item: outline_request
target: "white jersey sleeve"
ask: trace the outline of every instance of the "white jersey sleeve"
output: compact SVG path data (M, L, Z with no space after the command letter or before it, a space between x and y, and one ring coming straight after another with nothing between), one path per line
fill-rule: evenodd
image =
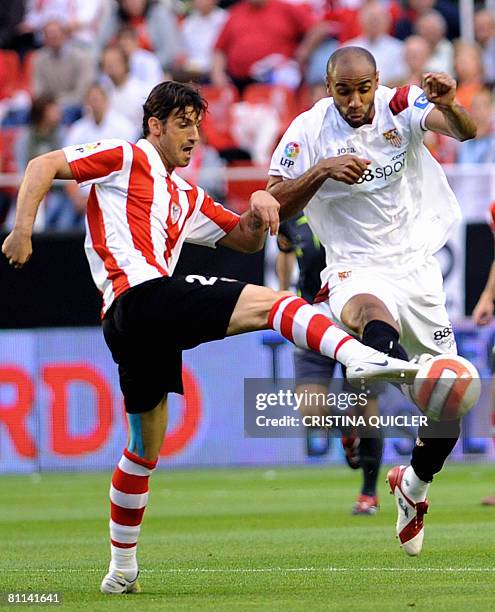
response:
M132 147L128 142L118 139L109 139L91 143L68 146L62 149L65 155L76 181L82 186L108 182L116 174L123 170L127 158L132 155Z
M304 113L295 118L283 136L275 150L272 157L269 172L270 176L277 176L289 179L294 179L300 176L314 165L314 147L309 146L305 117L306 113Z
M411 85L409 88L408 97L408 111L410 119L410 125L412 133L417 137L423 138L424 133L427 129L425 124L426 118L434 107L434 104L429 101L421 88L415 85Z

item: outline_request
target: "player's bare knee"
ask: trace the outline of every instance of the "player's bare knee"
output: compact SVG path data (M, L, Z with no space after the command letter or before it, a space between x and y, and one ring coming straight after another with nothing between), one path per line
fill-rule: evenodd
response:
M266 295L264 301L260 305L260 310L257 312L258 316L259 324L263 326L263 328L268 328L268 319L274 305L282 299L286 297L293 297L294 293L290 291L277 291L267 288L269 292Z
M375 296L370 294L354 296L346 303L341 314L341 319L345 325L355 332L361 335L365 327L370 321L379 320L384 321L397 329L397 325L387 307L380 299Z
M242 292L237 303L229 324L228 335L250 331L268 329L268 318L274 304L283 297L290 296L294 294L287 291L276 291L267 287L252 285L247 285Z

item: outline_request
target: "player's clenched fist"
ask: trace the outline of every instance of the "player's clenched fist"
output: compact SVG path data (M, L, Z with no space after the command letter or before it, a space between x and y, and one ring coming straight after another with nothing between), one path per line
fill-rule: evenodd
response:
M361 178L371 161L367 159L361 158L355 155L346 154L341 156L328 158L319 162L320 166L327 178L331 178L337 181L343 182L349 185L355 184Z
M16 268L20 268L30 259L32 252L32 243L30 234L23 234L22 232L14 230L6 238L2 246L2 252L8 260L10 265Z
M454 103L456 92L456 82L454 78L445 73L425 73L422 80L422 87L428 100L438 106L450 106Z

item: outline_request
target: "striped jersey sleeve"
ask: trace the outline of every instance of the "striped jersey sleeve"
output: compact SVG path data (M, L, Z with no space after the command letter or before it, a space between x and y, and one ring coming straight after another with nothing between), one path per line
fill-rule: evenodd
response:
M74 176L75 180L82 186L98 183L103 183L107 181L117 173L123 170L124 163L124 151L126 142L118 139L110 139L97 142L70 146L63 148L64 153Z
M239 222L240 217L235 213L225 208L220 203L216 202L207 194L203 190L199 189L198 198L202 198L202 202L192 222L186 237L186 241L213 247L222 238L234 229Z

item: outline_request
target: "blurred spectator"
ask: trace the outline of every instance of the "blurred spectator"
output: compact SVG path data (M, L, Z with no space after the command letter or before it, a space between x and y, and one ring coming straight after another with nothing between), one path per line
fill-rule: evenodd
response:
M16 142L16 161L19 172L23 172L30 160L40 155L60 148L62 143L61 111L60 107L55 99L52 95L46 94L34 99L32 105L28 127L20 132L19 136Z
M124 116L109 106L108 94L100 84L93 84L89 89L86 96L84 116L69 128L64 140L64 147L80 143L89 143L112 138L120 138L132 142L136 140L142 128L133 124ZM65 185L66 192L70 198L74 208L81 216L85 214L87 199L90 190L89 186L81 189L75 182L70 182Z
M345 43L349 40L360 36L362 32L361 25L359 18L359 13L362 7L366 4L366 0L326 0L323 15L323 19L328 35L336 39L341 43Z
M86 96L83 117L70 126L65 137L65 146L81 143L98 141L103 139L118 138L134 142L141 132L141 125L137 126L129 121L126 117L110 106L108 94L102 85L96 83L90 86Z
M398 86L408 84L421 86L423 73L427 72L427 67L431 52L430 45L421 37L417 35L413 35L404 40L404 53L405 71L402 77L393 85Z
M62 131L61 124L62 114L61 109L54 96L50 95L42 95L33 100L29 125L20 134L16 142L15 150L17 167L18 171L22 173L31 159L45 153L62 148ZM53 186L45 200L40 217L43 222L43 227L38 226L38 229L66 229L73 228L77 221L77 216L62 186Z
M456 98L460 104L469 109L470 109L474 95L483 88L484 82L484 78L480 51L478 45L459 41L455 45L455 60L454 64L455 70L455 75L458 80Z
M176 17L171 10L162 3L151 0L119 0L114 6L102 29L100 42L103 47L112 42L122 25L129 25L137 31L139 39L139 47L154 52L158 57L163 69L168 70L172 68L177 57L181 50L181 38Z
M53 96L64 109L64 121L69 123L79 117L85 93L94 78L94 67L91 58L82 50L71 45L66 26L58 21L50 21L43 27L44 39L44 46L34 53L32 71L32 88L34 96L38 97L44 94Z
M117 46L113 46L104 50L101 60L101 64L103 75L102 83L109 93L110 107L122 115L123 115L137 127L141 126L143 112L142 107L150 90L139 81L130 75L129 68L129 63L126 55L122 48Z
M193 0L193 12L183 20L183 35L186 59L185 58L184 70L190 75L192 79L201 82L206 82L209 78L212 67L213 48L220 32L228 16L227 12L217 6L217 0Z
M16 51L21 55L33 46L32 37L23 35L20 30L21 23L23 22L25 11L25 0L2 0L0 3L0 48L5 49L11 49Z
M477 126L477 135L474 139L460 143L459 148L458 163L464 164L469 163L491 163L495 162L495 143L494 120L494 105L493 96L489 89L485 88L477 92L473 97L471 105L471 114Z
M410 36L414 33L414 26L418 18L434 9L441 13L446 22L447 28L447 39L452 40L458 38L460 34L459 23L459 12L456 4L448 0L404 0L402 7L402 15L397 22L393 34L403 40Z
M286 3L280 0L242 0L231 8L229 17L224 26L215 45L212 73L212 82L220 87L231 81L241 90L251 82L264 82L283 85L294 88L299 85L301 77L299 66L294 58L306 45L305 38L311 30L313 19L309 11L301 6ZM307 55L307 48L303 54Z
M495 85L495 15L487 10L478 10L475 15L475 34L476 40L480 46L482 51L482 59L485 77L485 81L491 85Z
M388 34L391 24L391 15L387 8L383 6L378 2L371 2L361 9L359 16L363 32L362 36L350 40L344 44L366 48L375 58L379 72L381 84L386 85L402 76L405 71L403 59L403 43Z
M453 71L454 48L452 43L445 38L446 28L446 21L438 11L432 10L421 15L417 20L415 26L416 33L424 39L430 45L431 51L431 55L428 61L427 70L434 72L446 72L451 75Z
M164 80L164 74L158 57L152 52L139 47L139 42L137 33L135 29L129 26L124 26L119 32L117 38L118 43L127 56L129 63L130 75L145 84L149 90Z
M98 31L107 12L108 4L107 0L29 0L25 17L22 26L22 31L31 33L40 41L42 29L47 22L63 17L72 36L73 41L90 49L95 45Z

